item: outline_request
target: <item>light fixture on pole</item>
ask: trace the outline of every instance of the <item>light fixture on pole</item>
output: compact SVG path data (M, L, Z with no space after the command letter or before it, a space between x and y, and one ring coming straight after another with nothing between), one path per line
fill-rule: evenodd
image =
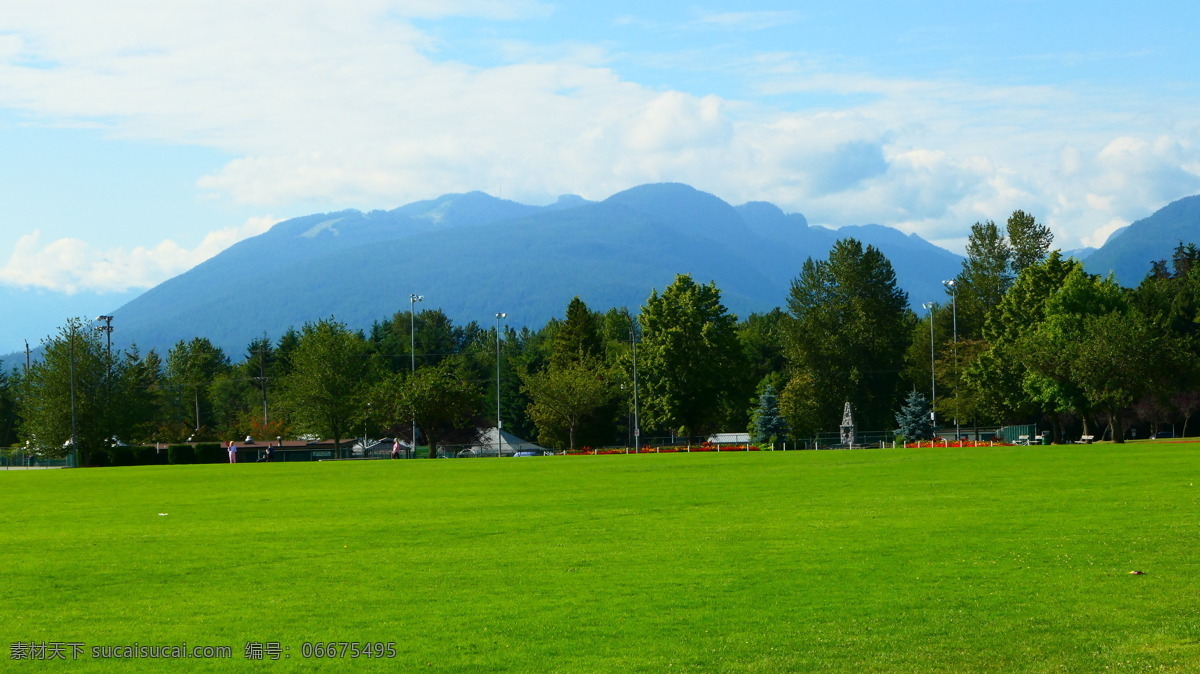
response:
M423 296L416 294L410 294L410 345L411 367L411 373L415 374L415 303L423 301ZM412 421L411 452L410 458L416 458L416 422L414 417Z
M961 440L960 429L958 391L958 372L957 349L957 315L956 311L957 293L957 285L956 280L952 279L943 282L946 288L950 290L952 299L953 333L954 388L954 394L955 406L954 413L955 419L956 441Z
M931 392L930 413L931 421L936 427L936 413L934 407L936 400L935 352L934 343L934 317L933 310L936 305L935 303L923 303L922 307L929 311L930 331L931 371Z
M76 385L75 364L75 342L77 321L72 320L69 336L69 361L70 383L71 429L71 451L74 458L74 467L80 467L80 456L77 443Z
M100 315L94 320L105 322L98 329L106 334L106 367L104 412L106 428L106 444L113 444L113 430L111 426L111 391L112 369L112 359L111 336L114 329L112 323L114 317L110 315Z
M630 314L630 337L632 353L633 373L633 431L635 451L640 451L640 429L638 411L638 390L637 367L637 355L636 351L637 337L637 325L634 317Z
M508 318L506 313L495 313L496 323L496 414L497 454L498 459L502 456L502 440L501 431L502 427L501 412L501 376L500 365L501 345L500 320Z

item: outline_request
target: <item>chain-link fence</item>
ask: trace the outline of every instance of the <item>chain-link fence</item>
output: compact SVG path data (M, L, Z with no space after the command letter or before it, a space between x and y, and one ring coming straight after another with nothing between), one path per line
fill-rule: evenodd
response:
M69 456L58 458L48 458L38 452L30 451L23 448L12 448L10 449L0 449L0 469L7 470L22 469L42 469L74 467L73 457Z

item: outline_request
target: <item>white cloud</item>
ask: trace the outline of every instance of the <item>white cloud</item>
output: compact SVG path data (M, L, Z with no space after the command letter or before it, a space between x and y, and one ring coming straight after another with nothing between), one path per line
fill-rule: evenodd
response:
M170 240L164 240L152 248L136 247L131 250L117 248L101 249L79 239L59 239L43 244L41 232L37 231L21 237L8 261L0 270L0 284L25 289L36 288L71 294L85 290L104 293L150 288L212 257L240 240L263 233L279 220L271 217L252 218L240 226L226 228L209 233L197 247L189 250Z
M1116 220L1139 218L1172 199L1200 190L1200 127L1179 124L1194 108L1191 101L1161 101L1152 109L1119 109L1112 92L1074 91L1043 86L994 87L960 81L881 77L802 54L763 53L739 62L697 65L736 74L778 106L657 88L624 80L610 67L607 50L591 45L525 48L512 42L496 44L508 65L486 67L455 59L455 44L413 22L453 17L505 20L545 17L554 9L546 3L490 0L363 0L359 2L200 0L154 3L120 0L100 5L79 0L59 3L10 3L0 7L0 106L21 110L44 122L101 123L116 136L218 148L239 158L198 182L203 191L261 208L303 200L363 208L388 207L446 192L479 189L539 204L567 191L598 199L638 183L662 180L686 181L731 201L769 200L825 225L884 223L940 241L955 241L975 220L1002 220L1016 207L1032 212L1054 228L1063 247L1094 239ZM160 277L202 254L162 245L111 254L121 262L94 269L95 249L77 240L42 244L35 235L22 240L22 254L41 260L35 267L11 260L0 279L41 278L43 268L70 275L71 283L42 279L44 287L120 286L121 279ZM761 28L802 19L794 12L702 14L699 20L713 26ZM155 273L128 263L137 258Z
M689 25L699 27L717 27L726 29L749 30L763 30L796 23L803 20L804 16L801 12L793 11L745 11L742 12L703 13Z

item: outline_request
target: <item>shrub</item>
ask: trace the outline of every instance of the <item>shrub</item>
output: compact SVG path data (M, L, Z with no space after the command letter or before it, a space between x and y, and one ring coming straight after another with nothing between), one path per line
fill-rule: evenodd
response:
M94 450L81 450L81 454L80 458L82 465L93 467L105 467L111 465L110 456L106 449L101 448Z
M155 447L147 446L137 446L131 448L134 456L132 465L159 465L165 462L165 455L161 455Z
M114 446L109 448L107 452L108 456L109 464L113 466L130 466L135 465L133 448L126 446Z
M223 463L228 461L228 455L227 450L218 443L200 443L195 446L196 463Z
M195 450L191 445L182 444L178 445L173 445L169 446L167 451L169 463L174 465L183 464L191 464L196 463L196 455Z

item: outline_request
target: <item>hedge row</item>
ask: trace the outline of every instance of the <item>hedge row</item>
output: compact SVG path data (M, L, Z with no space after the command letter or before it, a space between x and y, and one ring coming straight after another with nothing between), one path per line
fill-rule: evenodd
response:
M223 463L228 461L227 451L218 443L202 443L194 445L169 445L163 453L150 446L123 446L113 447L88 453L83 458L83 464L87 466L124 466L211 463Z

